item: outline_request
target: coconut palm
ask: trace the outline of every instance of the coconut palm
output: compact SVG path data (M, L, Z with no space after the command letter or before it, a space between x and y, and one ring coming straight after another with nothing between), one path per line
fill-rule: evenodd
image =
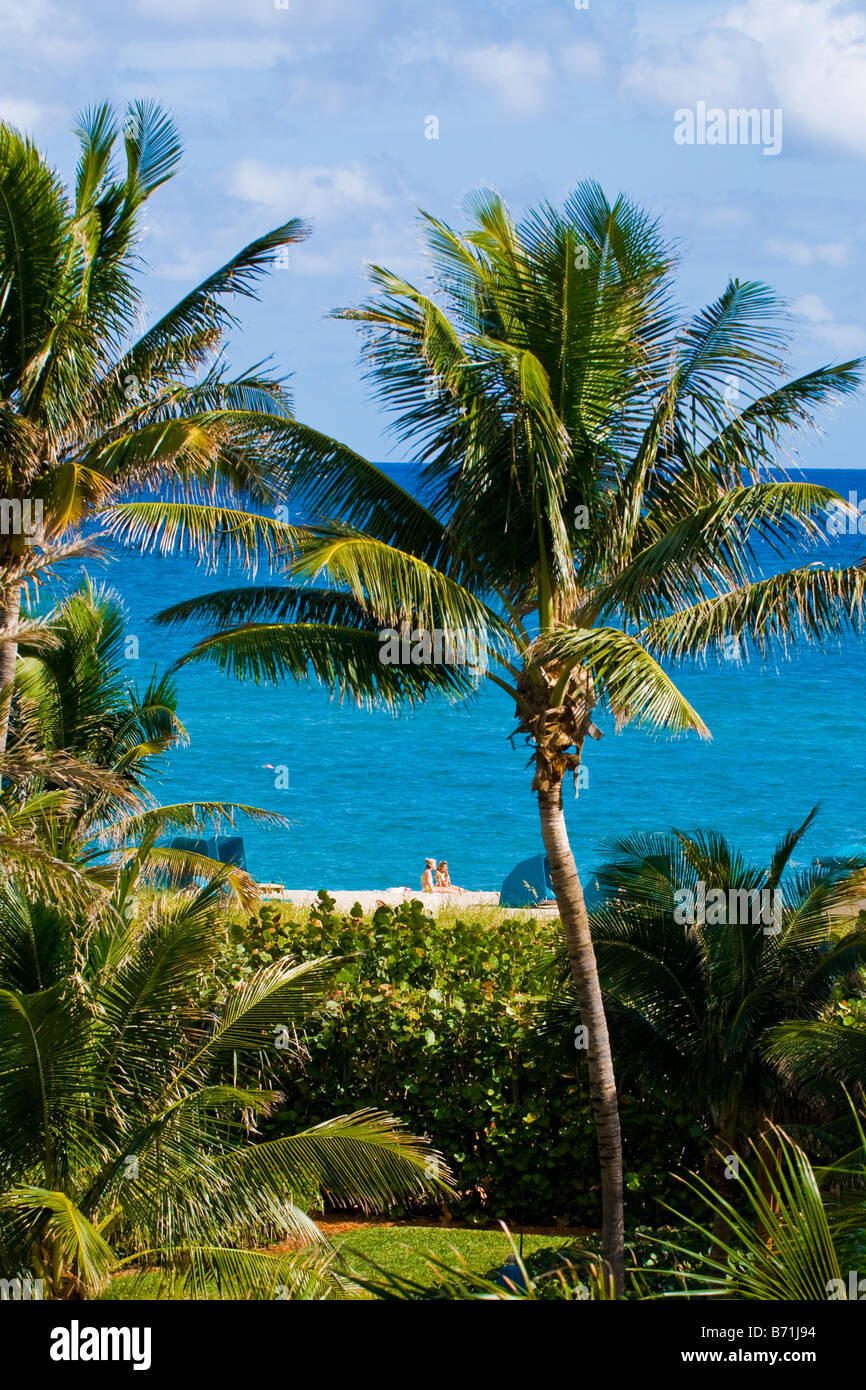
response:
M864 894L866 871L859 860L792 871L791 861L815 815L814 810L802 825L782 838L768 864L754 864L716 832L640 834L616 840L611 861L600 869L597 881L607 900L592 913L593 939L617 1063L625 1075L638 1076L645 1092L675 1104L702 1124L711 1142L707 1174L722 1192L731 1192L730 1169L719 1159L745 1158L749 1145L773 1125L807 1125L826 1118L818 1102L844 1098L837 1081L834 1098L810 1085L793 1040L823 1042L826 1060L831 1002L840 984L856 995L866 993L866 929L858 923L856 905Z
M866 1027L863 1022L842 1018L835 1011L818 1022L806 1024L796 1021L781 1024L770 1032L767 1039L767 1056L792 1085L801 1087L825 1105L832 1106L838 1102L840 1088L862 1095L866 1080ZM863 989L850 991L854 998L862 998Z
M118 595L86 580L35 624L35 633L22 642L13 690L9 742L0 763L6 785L0 793L0 834L16 866L52 892L97 890L112 885L119 866L155 883L181 883L192 877L211 878L222 865L191 850L168 847L158 842L167 831L181 829L201 834L203 830L240 817L285 826L284 818L250 806L207 800L163 806L157 803L148 786L162 755L188 738L177 714L177 691L172 677L154 673L141 693L129 678L125 651L126 611ZM228 890L246 910L253 910L261 894L248 872L231 865L223 876Z
M120 596L106 587L97 588L86 576L78 588L60 601L55 609L46 615L40 628L50 633L53 640L32 645L25 636L19 646L20 659L15 674L10 737L51 754L61 751L101 767L114 769L132 795L142 794L159 756L188 737L177 715L177 691L171 677L154 673L143 692L139 692L129 678L130 664L125 658L128 618ZM111 805L100 808L102 815L111 816Z
M319 1231L306 1212L317 1198L372 1209L447 1189L445 1166L386 1114L365 1111L326 1122L298 1135L257 1143L256 1117L266 1116L281 1098L277 1092L233 1085L232 1067L239 1053L266 1052L285 1063L288 1051L273 1052L283 1036L291 1042L309 1014L327 995L336 965L323 959L298 964L283 959L254 973L221 998L215 971L225 940L223 865L205 887L151 899L133 898L134 875L120 874L110 898L84 914L55 898L32 898L14 878L0 884L0 1248L4 1270L42 1277L53 1298L93 1296L117 1270L140 1264L181 1280L190 1296L206 1297L214 1281L228 1297L272 1297L281 1285L293 1296L326 1296L334 1284ZM288 1241L281 1253L255 1248Z
M307 226L295 218L253 240L145 329L139 244L147 201L176 171L182 149L175 126L160 106L141 101L130 104L121 122L106 103L84 113L76 125L80 153L74 186L70 191L33 142L8 125L0 125L0 695L0 753L5 745L8 710L19 636L22 593L59 561L81 551L78 528L98 513L110 523L119 499L133 495L153 501L150 515L165 548L186 544L208 552L210 510L225 528L242 491L245 503L271 512L237 524L266 548L286 532L272 511L282 495L275 463L291 448L295 428L324 450L328 442L296 425L285 383L259 364L244 372L229 372L223 354L235 319L228 305L233 296L255 297L256 283L288 246L307 237Z
M624 197L611 206L596 184L584 184L559 209L538 207L517 227L499 196L485 190L470 200L471 227L463 236L428 215L424 222L434 273L429 292L380 267L371 268L372 298L342 315L362 325L363 361L403 448L422 468L418 499L350 450L301 441L285 470L286 483L315 522L297 542L287 584L235 588L176 605L165 621L204 620L217 628L187 658L211 661L238 676L263 680L314 677L365 700L389 703L444 689L456 698L489 679L508 694L532 752L533 782L582 1017L588 1029L591 1094L601 1164L605 1255L621 1286L623 1270L622 1171L617 1093L585 901L566 833L562 780L579 774L586 739L600 736L592 717L598 703L621 725L632 720L673 734L709 732L659 660L773 647L834 634L861 617L864 574L805 563L780 575L761 572L761 545L779 550L817 539L830 490L768 475L789 433L810 422L817 407L851 394L860 379L859 363L825 366L795 380L786 379L778 301L763 285L731 281L714 303L682 323L672 308L674 258L654 223ZM430 634L438 631L469 660L430 665ZM132 503L118 521L127 534L146 539L149 518ZM391 635L405 624L406 648Z

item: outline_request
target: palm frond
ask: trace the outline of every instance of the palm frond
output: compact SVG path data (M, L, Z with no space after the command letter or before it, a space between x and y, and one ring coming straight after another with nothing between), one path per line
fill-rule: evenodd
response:
M758 579L649 622L640 637L648 648L660 656L678 659L713 653L719 656L746 655L751 645L763 656L795 650L807 642L822 642L862 628L864 600L866 593L866 570L855 568L828 569L809 566Z
M364 1211L382 1211L413 1196L419 1200L449 1193L450 1173L442 1157L421 1141L407 1134L404 1127L389 1114L365 1109L352 1115L335 1118L297 1135L266 1141L231 1155L222 1165L235 1181L243 1182L252 1171L258 1180L272 1183L276 1191L284 1190L286 1182L302 1190L314 1189L333 1204L357 1207Z
M126 545L137 547L142 553L155 550L162 554L187 550L205 560L215 570L219 560L234 561L254 573L263 556L273 567L291 560L305 532L273 518L228 507L176 502L138 501L117 503L104 512L102 519L109 534Z
M36 1185L20 1185L12 1188L0 1195L0 1206L17 1213L25 1213L34 1218L44 1217L44 1230L54 1239L63 1262L75 1272L91 1296L100 1293L107 1284L110 1271L116 1262L116 1255L100 1233L76 1206L65 1192L47 1189Z
M636 638L618 629L617 628L560 628L539 638L529 652L530 659L540 665L553 664L560 674L583 668L589 671L605 703L620 725L634 721L672 732L694 731L703 737L709 737L708 727L666 674Z
M401 640L397 630L336 626L325 623L275 623L244 624L202 639L177 662L178 667L190 662L209 661L235 677L274 685L287 677L303 681L312 677L340 693L341 698L349 695L360 704L395 709L404 704L412 705L434 694L456 699L477 690L478 677L475 665L448 661L417 664L387 660L387 643Z

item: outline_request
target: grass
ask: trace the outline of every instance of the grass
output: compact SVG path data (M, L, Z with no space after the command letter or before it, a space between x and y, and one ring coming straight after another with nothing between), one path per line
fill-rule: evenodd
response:
M360 1227L357 1231L335 1240L342 1253L350 1276L371 1279L376 1273L370 1261L381 1271L398 1274L426 1285L434 1282L426 1259L431 1255L450 1265L457 1265L462 1258L474 1274L487 1275L503 1264L511 1249L508 1239L501 1230L453 1229L414 1227ZM524 1235L523 1254L528 1256L542 1249L571 1243L568 1238L546 1235ZM515 1234L514 1239L519 1249L519 1237Z
M430 1255L452 1265L457 1265L462 1258L474 1273L485 1276L503 1264L510 1251L508 1239L500 1229L490 1230L413 1226L358 1226L357 1230L332 1237L345 1262L345 1271L350 1277L373 1278L380 1271L400 1274L426 1285L434 1283L427 1261ZM152 1300L169 1295L161 1286L161 1276L156 1272L115 1277L103 1296L104 1300ZM550 1234L526 1235L523 1242L523 1253L527 1257L542 1249L571 1243L568 1236L558 1238ZM515 1233L515 1243L519 1245L519 1238Z

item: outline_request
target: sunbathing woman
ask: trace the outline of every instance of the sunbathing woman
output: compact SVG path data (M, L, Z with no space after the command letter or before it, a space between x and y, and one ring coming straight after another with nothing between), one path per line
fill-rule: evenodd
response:
M421 878L422 891L427 892L431 892L435 891L434 875L436 872L436 863L435 858L427 858L425 861L425 868Z
M435 884L438 891L450 893L464 893L466 890L460 887L452 885L446 861L440 861L436 871Z

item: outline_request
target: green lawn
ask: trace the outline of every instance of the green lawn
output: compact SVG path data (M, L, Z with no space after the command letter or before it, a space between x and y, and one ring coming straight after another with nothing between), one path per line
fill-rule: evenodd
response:
M376 1274L368 1260L384 1271L429 1284L434 1282L425 1258L431 1255L452 1266L457 1265L462 1258L474 1273L484 1275L503 1264L511 1248L502 1230L446 1229L439 1227L368 1227L335 1239L345 1258L350 1276L370 1278ZM528 1256L539 1250L569 1243L567 1236L560 1239L550 1235L525 1235L522 1252Z
M403 1227L360 1227L355 1231L334 1237L333 1242L345 1259L348 1276L367 1279L376 1277L375 1264L380 1271L399 1274L427 1285L434 1283L425 1259L431 1255L451 1265L456 1265L462 1257L473 1272L484 1276L503 1263L510 1250L509 1242L501 1230L486 1230L434 1227L407 1226ZM159 1298L159 1274L115 1277L104 1296L107 1300ZM568 1236L559 1240L553 1235L525 1235L523 1246L524 1255L528 1256L539 1250L569 1244Z

